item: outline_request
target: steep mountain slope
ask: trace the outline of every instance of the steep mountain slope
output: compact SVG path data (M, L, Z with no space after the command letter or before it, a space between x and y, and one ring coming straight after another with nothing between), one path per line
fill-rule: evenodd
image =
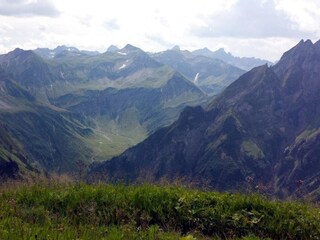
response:
M296 191L299 194L311 193L319 198L318 192L320 185L319 177L320 171L320 164L319 160L320 154L319 150L320 138L320 110L319 105L320 99L319 95L320 89L320 40L314 44L309 40L303 42L302 40L296 47L284 54L280 62L273 68L281 80L281 85L285 93L284 102L286 111L282 117L288 122L285 131L289 139L288 144L284 147L283 156L283 160L279 165L277 182L279 187L284 187L290 192ZM300 180L304 181L303 186L297 185Z
M0 123L0 174L1 178L18 178L21 173L21 168L31 171L36 171L31 165L19 143L14 137L9 134L9 130L7 125L1 122ZM6 112L13 112L23 108L23 107L27 108L24 103L34 101L34 98L25 90L19 87L17 83L12 82L2 69L0 69L0 115Z
M272 65L272 61L271 63L270 61L252 57L236 57L231 54L232 53L228 53L222 48L221 48L213 52L211 51L207 48L202 48L204 49L199 49L192 52L194 54L198 56L204 56L212 58L221 60L229 64L237 67L244 70L248 71L255 67L260 66L265 64Z
M91 151L84 142L84 138L94 134L85 124L80 118L61 109L55 108L52 106L40 103L25 89L15 82L2 70L0 70L0 172L0 177L18 177L25 174L36 173L43 170L69 172L74 170L76 161L81 161L88 162L90 159Z
M71 171L75 166L76 161L89 162L92 153L84 141L85 138L93 134L92 130L79 121L80 120L70 114L55 110L48 107L35 105L31 111L6 112L0 114L0 122L6 126L8 131L8 134L18 141L25 153L39 165L43 169L50 171Z
M204 110L200 107L188 108L183 112L175 123L154 133L143 142L110 161L92 167L90 173L103 179L114 180L136 181L140 179L157 180L164 178L172 179L179 178L201 184L208 183L216 189L229 190L240 189L249 183L244 180L250 178L250 184L262 186L280 195L308 193L314 193L319 187L318 177L320 172L319 155L319 110L320 99L318 95L320 84L319 64L320 56L320 42L313 44L309 40L300 42L297 46L285 53L279 62L273 67L263 66L255 68L243 75L229 87Z
M197 56L187 51L180 51L178 47L177 49L168 50L164 52L157 53L152 55L153 58L162 63L170 66L176 70L181 73L187 78L201 88L202 90L211 95L218 94L226 87L240 76L244 71L219 60L206 57L202 56Z

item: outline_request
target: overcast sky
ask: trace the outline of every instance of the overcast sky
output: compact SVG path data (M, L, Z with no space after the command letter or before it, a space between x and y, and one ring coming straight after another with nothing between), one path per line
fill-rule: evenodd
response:
M293 46L301 39L309 39L316 41L320 36L320 0L178 0L112 0L108 1L100 0L0 0L0 53L5 53L17 47L25 49L33 49L39 47L46 47L53 48L59 45L75 46L81 49L104 51L112 44L122 47L126 44L130 43L147 51L160 51L178 45L183 49L192 50L205 47L214 50L222 47L238 56L253 56L276 61L284 51Z

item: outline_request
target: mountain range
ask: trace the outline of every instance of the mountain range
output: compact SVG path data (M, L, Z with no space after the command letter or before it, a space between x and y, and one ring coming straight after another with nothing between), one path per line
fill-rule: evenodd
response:
M123 181L127 182L171 180L180 179L184 182L191 182L201 185L208 185L217 190L239 191L249 186L271 192L279 197L296 196L309 196L315 199L319 198L318 192L320 185L319 177L320 169L319 161L320 117L319 105L320 75L320 41L313 44L310 40L302 41L284 54L279 62L273 66L264 65L254 68L240 77L223 91L218 97L212 100L204 107L188 107L180 114L179 119L169 126L161 129L152 134L142 142L109 161L92 165L88 177L108 181Z
M273 63L267 60L251 57L237 57L228 52L226 52L224 48L221 48L213 52L207 48L202 48L204 49L199 49L192 52L195 55L199 56L203 56L215 59L218 59L224 62L244 70L248 71L255 67L266 64L270 65L274 64Z
M172 67L162 63L140 49L128 44L122 50L112 46L106 53L91 52L79 50L73 47L60 46L52 50L48 49L25 50L16 49L6 54L0 55L1 83L0 110L0 122L2 131L0 144L1 154L1 168L10 170L0 170L2 176L21 176L29 173L34 174L41 172L68 172L74 170L78 161L88 163L95 161L105 160L119 154L129 147L136 144L161 127L169 125L176 120L185 106L203 104L209 98L198 86ZM210 64L215 61L209 60Z
M75 55L76 56L87 55L92 56L99 55L100 53L96 51L92 51L80 50L74 47L68 47L64 45L60 46L59 46L54 49L44 48L38 48L34 50L34 52L43 58L48 59L60 57L66 54L67 53L71 53Z
M264 63L246 72L230 60L239 61L250 69L247 59L237 58L220 50L210 55L207 50L190 52L176 48L158 53L148 53L129 44L122 49L112 46L104 53L83 51L75 48L62 46L52 50L48 49L25 50L17 49L0 56L0 172L1 178L22 178L26 176L36 176L40 173L74 173L81 163L86 165L91 163L87 177L91 180L136 182L143 181L179 180L224 191L241 191L249 186L282 197L305 195L317 200L320 185L318 157L320 125L319 96L320 42L302 41L286 52L276 64L261 60L250 61L252 65ZM229 55L229 60L223 61L219 55Z
M182 51L177 47L166 51L153 54L152 57L156 60L171 67L182 74L205 92L210 95L215 95L219 93L231 83L244 73L245 71L224 62L218 59L199 55L195 55L188 51Z

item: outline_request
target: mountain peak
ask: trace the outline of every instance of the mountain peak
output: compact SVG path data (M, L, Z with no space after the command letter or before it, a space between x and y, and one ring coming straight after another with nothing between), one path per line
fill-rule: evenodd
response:
M308 39L304 41L303 39L293 48L298 49L304 49L312 47L313 45L312 41L309 39Z
M213 53L209 48L205 47L206 48L199 49L192 52L193 53L196 55L200 55L208 57L211 57Z
M114 45L110 45L107 50L107 52L115 52L119 50L119 48L118 47Z
M219 48L219 49L215 51L217 52L221 52L226 53L225 48Z
M37 56L32 50L25 50L18 48L15 49L7 54L8 57L11 58L15 58L19 56L20 58L20 56L24 58L27 58Z
M305 44L309 45L313 44L311 40L309 39L306 40L302 39L301 40L298 44L298 45Z
M137 47L134 46L130 44L127 44L122 50L126 52L139 51L143 51Z
M309 39L305 41L302 39L298 44L283 54L280 60L277 65L280 65L288 60L292 61L290 62L297 61L301 61L299 60L304 59L310 54L314 54L315 52L313 51L315 47L316 47L320 44L318 42L314 44Z
M57 46L53 51L57 52L58 53L65 51L67 51L78 52L79 50L77 48L73 47L68 47L64 45L60 45L62 46Z
M20 48L16 48L11 52L16 53L21 53L25 51L26 50L24 50Z
M216 56L217 58L225 56L223 57L233 57L231 53L227 52L226 52L225 48L219 48L219 49L214 52L213 52Z
M20 48L15 48L14 50L8 53L8 54L13 56L17 56L22 53L26 51Z
M318 59L320 59L320 51L318 42L314 44L309 40L301 40L298 44L283 54L283 55L278 63L272 68L282 81L281 85L286 91L286 95L292 95L299 93L304 99L306 102L314 96L318 96L319 88L320 90L319 79L319 73L320 65Z
M175 51L180 51L180 47L177 45L176 45L171 49Z

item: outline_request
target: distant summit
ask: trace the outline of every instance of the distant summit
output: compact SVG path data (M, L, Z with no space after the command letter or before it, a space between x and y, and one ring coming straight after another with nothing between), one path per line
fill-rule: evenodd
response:
M42 87L46 85L52 84L54 81L58 81L60 79L54 72L50 66L37 54L31 50L23 50L18 48L6 54L0 56L0 68L4 69L11 78L22 86L29 90L32 94L36 95L41 92L37 89L34 93L30 90L35 87L37 88Z
M175 51L180 51L180 46L176 45L171 49Z
M224 48L221 48L213 52L207 48L203 48L203 49L196 50L192 52L193 54L198 55L214 58L221 60L227 63L247 71L250 70L255 67L260 66L265 64L272 65L272 61L271 63L270 61L252 57L236 57L231 54L232 53L226 52Z
M128 53L130 52L139 51L143 51L141 49L130 44L128 44L121 50Z
M79 50L78 48L65 46L66 45L60 45L62 46L57 46L57 47L53 49L45 48L38 48L34 50L35 53L43 58L48 59L64 56L68 55L69 53L73 53L73 55L85 55L94 56L100 54L99 52L95 51Z
M216 57L216 58L229 60L229 61L233 59L234 58L232 54L228 52L225 52L227 51L223 48L221 48L217 50L214 53L214 54ZM208 51L210 51L209 48Z
M114 45L110 45L107 50L107 52L115 52L119 50L119 48L118 47Z
M218 59L202 56L195 55L190 52L186 50L181 51L177 45L173 49L158 53L152 55L154 59L163 64L170 66L174 69L182 74L192 82L195 84L208 95L214 95L219 93L227 86L245 72L243 70L226 63Z
M77 52L80 50L74 47L68 47L64 45L61 46L58 46L54 49L53 50L54 52L59 53L64 52L62 51Z
M13 50L14 51L9 52L12 56L16 56L26 51L22 50L24 49L17 48Z

